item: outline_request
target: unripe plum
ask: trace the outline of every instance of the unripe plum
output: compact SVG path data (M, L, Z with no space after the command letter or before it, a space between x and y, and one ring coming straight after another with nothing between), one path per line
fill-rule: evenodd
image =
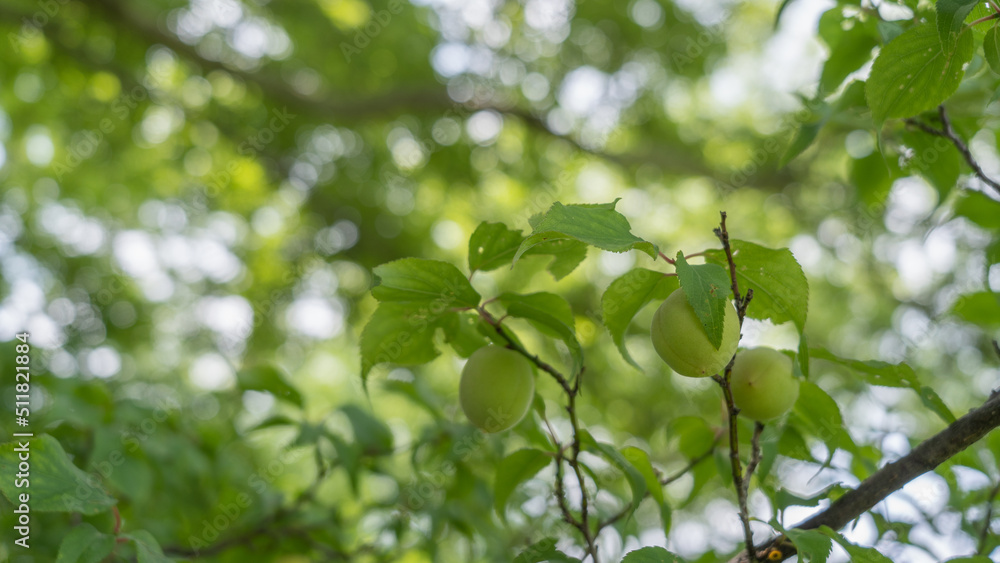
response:
M734 306L730 303L726 303L725 309L722 340L718 350L713 346L693 308L689 303L683 289L678 288L660 306L654 316L651 329L651 337L654 347L661 358L677 373L689 377L702 377L711 376L722 371L736 352L740 336L740 330L738 316Z
M796 402L799 392L799 382L793 375L793 364L791 359L783 353L770 348L754 348L738 353L731 374L731 388L735 405L740 409L740 413L751 419L762 422L776 418L788 411Z
M487 433L501 432L515 426L529 410L534 394L534 379L531 365L525 357L510 349L491 345L476 350L469 358L463 369L459 389L460 404L467 418L477 427Z

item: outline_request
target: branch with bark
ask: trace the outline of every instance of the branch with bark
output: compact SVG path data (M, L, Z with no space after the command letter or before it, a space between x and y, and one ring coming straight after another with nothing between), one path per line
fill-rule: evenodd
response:
M599 563L596 539L600 526L596 532L591 527L589 502L583 468L579 459L582 445L580 436L581 432L576 405L576 401L580 393L583 369L579 370L571 380L555 368L527 350L515 339L510 336L502 324L502 319L498 319L489 313L483 305L476 309L482 319L493 328L502 339L507 343L507 347L525 357L540 369L553 377L567 395L567 404L566 408L572 431L572 440L567 444L562 443L549 425L550 436L556 449L555 458L556 464L555 495L564 521L577 529L584 540L587 552L593 563ZM569 505L563 482L564 475L563 462L571 468L581 491L581 504L579 516L575 515Z
M932 470L979 440L1000 425L1000 393L994 393L985 403L954 422L937 434L923 442L905 456L885 466L865 480L857 487L836 500L826 509L795 527L799 529L815 529L825 525L834 530L840 530L890 495L917 477ZM795 548L785 536L779 536L755 548L752 553L758 559L770 561L783 561L796 554ZM751 552L745 551L731 559L729 563L751 563Z
M906 119L905 122L931 135L945 138L953 144L976 175L982 182L994 190L1000 196L1000 183L990 178L972 154L970 149L965 142L954 130L944 104L938 106L938 112L941 128L936 128L920 120L913 118Z
M709 177L725 185L732 183L722 171L717 170L704 160L702 147L653 147L637 152L612 153L581 141L573 133L565 134L552 131L542 116L519 107L496 93L487 98L476 98L463 104L452 100L443 86L436 84L390 91L358 94L327 92L322 95L310 95L302 93L266 69L246 70L220 60L207 59L196 47L183 41L154 18L141 12L137 7L118 0L95 0L90 4L101 11L118 29L127 30L150 44L161 44L204 70L222 70L257 88L266 97L300 111L331 121L354 123L380 118L389 118L409 112L446 112L467 113L482 110L491 110L521 122L531 129L551 138L567 142L577 150L623 167L651 165L675 175ZM788 183L793 179L785 170L773 170L747 179L744 184L770 190ZM32 15L4 8L0 12L0 19L20 22Z
M748 505L749 484L752 474L760 460L760 449L759 440L763 427L760 423L756 424L752 447L751 459L746 468L746 473L743 472L739 449L738 424L739 408L735 405L731 387L731 376L736 354L733 355L722 375L714 375L713 379L719 384L722 390L727 411L728 421L730 453L729 455L733 481L736 490L744 539L748 552L752 554L753 540ZM727 259L731 281L731 287L741 329L745 318L747 308L753 297L753 290L749 288L745 294L741 294L737 277L734 259L726 224L727 214L722 210L719 228L713 231L722 244ZM750 563L755 563L756 559L751 555Z

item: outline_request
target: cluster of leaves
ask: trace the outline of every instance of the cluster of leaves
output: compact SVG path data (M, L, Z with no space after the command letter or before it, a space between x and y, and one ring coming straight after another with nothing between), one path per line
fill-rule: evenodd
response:
M639 250L655 260L660 254L656 245L633 235L627 219L615 210L616 201L607 204L553 205L545 214L532 217L533 231L526 237L502 224L483 222L469 239L468 276L448 262L410 258L379 266L372 294L380 303L362 334L361 351L364 378L379 364L418 365L433 360L440 353L434 342L439 328L458 356L466 357L488 343L514 348L536 362L540 361L502 319L523 318L543 337L561 341L568 357L556 357L578 378L583 372L583 348L577 337L572 307L562 296L546 292L524 294L505 292L485 300L470 283L474 274L510 264L515 269L520 258L541 247L589 245L612 252ZM746 241L731 240L731 250L736 262L735 276L740 286L753 291L754 297L746 311L746 317L780 323L791 322L801 334L796 369L806 379L792 415L765 429L763 458L757 480L780 510L791 504L815 505L820 498L834 499L842 489L826 489L815 499L800 499L785 492L769 473L779 455L790 459L815 460L806 440L818 440L828 446L824 464L829 464L838 448L857 456L859 478L874 472L876 460L847 433L839 406L822 388L808 380L810 359L844 366L871 385L914 389L927 406L948 423L956 419L933 390L922 385L908 365L841 358L822 348L809 348L803 334L808 306L808 284L801 268L788 249L772 249ZM706 263L692 265L682 252L674 260L663 257L675 267L676 274L635 267L612 282L601 297L602 319L624 360L639 369L625 346L625 336L634 318L649 304L661 301L682 286L710 341L721 342L724 306L732 297L725 251L712 249L699 253ZM618 481L626 483L625 510L605 522L627 522L648 496L657 504L665 532L670 532L672 508L661 481L662 471L653 466L650 452L634 446L620 447L596 440L586 429L579 429L581 447L615 467ZM496 513L504 519L515 489L553 463L560 464L558 438L543 431L554 415L536 400L536 410L516 430L532 445L506 454L496 467L493 495ZM717 452L715 465L702 463L715 442L710 424L699 417L666 417L671 433L677 436L681 453L691 460L696 485L681 507L694 499L702 482L717 473L725 480L729 474L725 455ZM521 555L517 561L550 561L556 551L546 538ZM666 550L632 552L624 561L652 561ZM808 547L818 532L788 534L792 541ZM837 532L829 531L823 537L829 554L830 538L850 546ZM549 268L557 279L567 274L555 258ZM493 304L503 309L494 316L486 307ZM598 471L581 463L597 482ZM608 376L590 371L588 379ZM556 560L577 561L562 553ZM848 550L875 552L852 546Z
M815 95L804 100L809 117L804 120L781 161L788 164L815 142L823 128L842 131L875 127L880 149L853 161L850 177L865 205L883 203L893 180L908 175L922 176L936 189L942 202L959 183L959 176L967 166L963 152L944 133L955 135L949 122L936 110L950 100L959 112L952 121L959 132L968 134L977 130L979 113L1000 96L1000 52L998 46L1000 7L994 2L967 0L941 0L933 4L907 0L892 10L866 7L856 2L839 2L820 17L819 36L830 49L830 56L824 64ZM958 203L955 212L986 228L995 228L968 211L970 204ZM989 207L996 204L977 199L982 195L973 192L959 196L962 201L970 198ZM863 80L856 77L867 63L872 63L869 76ZM887 121L902 119L887 127ZM877 46L878 54L873 60L872 53Z
M389 25L364 1L239 4L243 21L272 27L291 38L284 56L249 60L229 42L232 28L213 26L202 38L176 35L185 6L172 0L137 3L9 0L2 7L0 166L4 297L32 275L44 293L48 311L75 310L55 349L32 358L44 391L32 428L58 439L65 455L40 447L34 484L50 480L44 467L86 471L85 493L98 481L123 518L117 532L112 510L35 512L32 556L54 561L66 541L66 558L97 556L114 537L116 555L142 557L145 529L171 556L191 555L192 538L208 544L201 560L238 561L250 558L347 558L356 552L375 561L466 560L467 544L486 560L505 560L537 536L570 536L555 517L523 525L522 500L544 493L537 478L495 483L496 469L514 451L507 473L550 476L552 446L534 414L507 439L492 441L456 421L444 361L378 382L377 415L357 401L348 367L358 343L351 329L328 342L302 336L281 320L294 297L337 279L347 327L360 326L371 312L365 297L370 267L402 256L456 258L431 238L433 228L444 217L468 232L482 219L511 219L522 208L576 196L584 171L622 175L618 193L639 186L651 211L665 205L685 210L676 223L677 242L718 210L718 198L690 198L674 187L729 178L746 147L769 146L744 116L672 108L726 60L728 46L750 37L765 45L773 14L749 3L722 17L726 27L700 24L689 9L660 1L659 23L647 28L631 16L649 3L576 2L564 28L541 33L526 22L525 3L492 3L496 25L468 30L470 48L488 49L495 64L488 72L442 77L430 62L437 45L453 41L438 29L438 6L404 3ZM809 116L786 156L791 165L775 171L780 152L771 151L724 205L736 217L744 238L779 244L841 221L866 243L885 233L882 214L894 179L922 175L939 194L938 205L989 235L985 248L958 246L959 263L981 264L984 275L1000 261L997 203L983 192L962 189L968 162L950 139L921 131L916 122L943 132L945 124L930 110L945 99L956 138L996 139L988 107L1000 86L996 72L996 8L991 2L840 1L821 18L818 37L831 49ZM501 324L511 337L547 347L537 353L572 371L586 352L581 413L596 439L583 445L621 470L593 472L602 492L612 492L636 517L616 520L615 528L636 535L670 510L695 516L711 499L728 498L726 456L714 449L718 405L713 392L687 395L665 414L661 402L686 391L668 377L624 377L626 362L642 366L644 330L635 319L680 283L652 266L635 268L611 283L603 298L592 290L597 268L575 270L585 257L588 232L573 231L579 209L565 209L540 229L565 233L524 250L513 272L526 281L544 261L566 292L524 295L519 280L499 275L507 292L488 303L512 320ZM798 362L809 407L800 406L763 436L759 485L778 509L817 505L843 490L825 489L805 499L784 490L774 475L779 459L833 465L833 449L850 455L844 468L862 479L884 460L879 442L844 430L854 397L865 398L871 385L911 389L942 421L952 418L929 388L950 389L949 404L964 406L982 387L966 367L974 353L942 354L948 347L930 341L925 347L937 359L906 365L840 359L875 356L877 343L894 334L894 314L947 302L936 323L957 321L964 347L977 337L983 356L1000 323L1000 300L989 287L961 288L964 295L951 305L950 272L912 301L894 295L883 265L862 244L858 264L835 258L829 237L818 237L835 274L810 277L809 346L801 340ZM424 361L442 347L435 331L461 356L498 337L475 311L481 291L468 292L465 273L443 261L425 274L443 281L447 299L420 297L421 286L386 292L362 347L368 370L381 360ZM146 235L156 248L231 232L227 243L243 272L228 282L199 274L154 252L164 265L162 279L177 289L165 300L144 295L148 283L123 270L111 249L114 238L129 229ZM582 119L568 134L546 128L548 112L560 111L561 85L578 71L597 71L628 84L637 66L648 80L609 137L590 131ZM805 312L786 251L765 249L773 279L761 279L747 315L803 329ZM948 483L948 508L974 538L984 524L973 509L988 499L955 478L962 470L995 477L997 437L936 471ZM254 325L235 342L201 326L193 314L201 296L239 297L254 308ZM497 223L479 226L467 272L494 271L513 261L525 235ZM240 366L233 389L210 391L188 387L186 373L197 356L219 353ZM45 217L55 210L102 225L104 245L93 251L74 246L73 232L51 230ZM105 381L82 372L89 351L108 346L121 354L123 372ZM503 119L497 139L485 143L462 134L467 118L483 109ZM844 138L881 122L877 150L846 160ZM690 464L693 485L678 492L656 486L649 467L679 470ZM874 513L879 538L908 544L911 525ZM243 401L261 391L277 399L261 424ZM214 539L213 522L245 492L250 501ZM344 247L316 243L342 222L357 230ZM616 248L636 243L610 220L598 240ZM424 159L404 166L393 141L412 137ZM551 86L540 101L509 78L526 74ZM916 433L931 423L906 400L890 408L918 421ZM68 380L44 373L71 356L79 367ZM849 79L872 59L875 47L885 53L867 81ZM268 129L273 112L283 108L296 115L281 131ZM302 457L275 474L268 467L287 448ZM371 43L345 62L334 42ZM27 159L28 147L53 146L52 163ZM385 420L398 414L413 431L411 440ZM555 542L538 544L538 558L557 560ZM256 228L277 214L284 218L279 233ZM593 324L603 322L615 347L601 345ZM739 257L742 287L751 287L755 274ZM93 148L86 141L108 120L113 126ZM389 268L386 277L407 276L411 265ZM719 251L707 251L706 262L726 266ZM143 137L169 121L156 143ZM174 400L165 417L155 398ZM502 528L490 512L501 512L512 526ZM8 531L15 521L9 509L0 520ZM733 242L751 260L751 242ZM511 106L482 106L483 100L507 100ZM764 205L780 190L781 208ZM54 469L52 483L65 482L65 471ZM0 558L14 553L8 534ZM642 448L616 448L633 438Z

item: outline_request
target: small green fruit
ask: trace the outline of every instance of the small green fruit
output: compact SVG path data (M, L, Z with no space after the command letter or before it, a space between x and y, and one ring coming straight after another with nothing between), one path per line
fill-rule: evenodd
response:
M534 381L532 367L528 360L518 353L508 349L491 345L476 350L469 358L463 369L459 389L460 404L467 418L477 427L487 433L501 432L515 426L527 414L534 395Z
M654 316L651 329L651 336L654 347L662 359L678 374L691 377L702 377L711 376L722 371L736 352L740 336L739 322L737 312L731 303L726 303L722 339L719 349L715 348L709 340L704 328L687 299L683 289L677 289L661 304Z
M793 364L789 357L771 348L755 348L740 352L736 358L731 375L731 387L735 405L740 409L740 413L751 419L762 422L776 418L788 411L794 405L799 393L799 381L792 376Z

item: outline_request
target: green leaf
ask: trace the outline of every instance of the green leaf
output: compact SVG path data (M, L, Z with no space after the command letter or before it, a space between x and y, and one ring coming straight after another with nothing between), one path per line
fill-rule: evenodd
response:
M129 535L125 536L133 541L136 547L138 559L138 563L168 563L173 562L171 558L165 556L157 540L148 531L140 530Z
M818 531L834 540L849 553L851 563L893 563L893 561L880 552L873 548L859 546L852 543L847 540L840 534L827 526L822 526Z
M529 547L515 558L513 563L580 563L579 559L568 556L560 551L555 547L558 543L556 538L545 538Z
M832 542L830 538L815 530L804 530L792 528L785 530L785 533L795 546L798 553L799 560L803 563L825 563L828 559L832 550Z
M962 295L952 307L952 313L965 321L987 328L992 328L1000 325L1000 295L986 291Z
M709 340L717 350L721 346L726 308L728 306L731 293L730 280L725 268L715 264L689 265L680 251L676 259L676 269L680 287L684 289L685 296L695 312L702 325Z
M541 450L525 448L514 452L506 456L497 466L494 490L494 507L498 515L504 518L508 502L513 492L517 486L531 478L548 465L554 459Z
M599 453L616 468L624 473L632 492L631 507L628 516L630 518L643 499L648 489L644 477L614 446L596 441L587 430L581 430L580 434L581 442L584 446L588 446Z
M20 493L30 493L30 510L40 512L77 512L89 515L102 513L118 502L102 489L96 476L89 475L74 465L58 441L50 435L41 434L33 438L0 444L0 474L11 477L0 480L0 490L8 500L16 506L20 504L18 500ZM15 487L19 480L12 478L18 474L19 455L28 455L30 464L30 489ZM27 445L26 451L21 445Z
M470 271L491 271L511 262L517 249L525 238L520 231L508 229L506 225L499 223L482 222L470 237L468 249L468 260Z
M813 459L809 448L799 431L791 425L786 426L779 440L778 451L781 455L795 459L806 461L812 461Z
M557 282L569 275L586 258L588 245L580 241L568 239L559 239L540 243L534 246L523 255L528 256L544 255L553 257L547 268Z
M457 354L463 358L467 358L478 349L488 344L487 340L479 330L479 326L482 322L479 316L475 313L464 312L454 315L448 315L442 318L441 324L445 332L446 342L450 344Z
M830 46L830 56L824 65L820 78L818 96L824 96L835 91L851 73L859 69L870 60L872 50L877 45L877 41L860 24L843 31L837 39L836 44ZM837 6L831 10L841 12L843 7Z
M287 401L300 407L303 407L303 398L297 389L286 381L281 371L275 366L267 364L241 369L237 376L239 388L243 390L265 391L271 393L276 399Z
M634 446L627 446L621 450L623 457L642 475L653 498L659 504L664 504L663 488L655 472L647 453L643 450Z
M678 450L689 459L693 459L703 455L711 448L715 438L715 434L703 417L693 416L679 416L670 421L668 435L678 437L679 441Z
M996 201L981 192L965 190L962 197L956 202L954 211L956 216L963 217L985 229L992 230L1000 229L1000 201Z
M380 304L362 331L360 343L363 382L367 380L367 375L374 366L383 363L392 363L400 365L419 365L434 359L440 354L434 345L434 335L438 325L442 322L440 314L436 314L426 307L412 303L389 303Z
M870 154L858 159L852 159L849 177L850 183L855 186L859 198L863 203L871 205L886 201L888 194L895 179L901 175L896 162L886 158L881 151L874 151Z
M853 441L844 429L843 419L838 405L826 392L816 385L808 381L801 381L799 398L793 408L791 422L798 430L806 430L810 434L826 444L830 458L838 447L850 450L856 449Z
M523 241L514 257L515 262L528 250L543 242L562 239L576 240L611 252L625 252L632 249L637 249L645 252L655 259L657 255L657 249L653 244L633 235L627 219L615 210L617 199L613 202L604 204L565 205L557 201L535 225L531 235Z
M346 471L351 485L352 491L356 494L358 493L362 452L360 446L356 443L349 443L338 436L328 432L324 432L332 443L336 452L338 465Z
M447 262L417 258L405 258L377 266L373 271L376 285L372 288L372 295L381 302L401 302L426 304L438 311L450 308L469 308L478 306L481 298L469 281L458 268Z
M629 552L623 559L621 563L684 563L682 559L661 547L645 547L640 549Z
M921 385L918 377L911 367L906 364L894 364L873 360L865 361L841 358L822 348L811 348L809 354L814 359L825 360L847 367L863 378L868 384L873 385L898 388L910 388L917 392L923 403L937 414L947 423L954 422L955 417L940 398L932 389Z
M819 133L833 114L832 108L827 104L820 102L810 104L813 112L809 119L803 121L799 126L791 142L782 157L779 166L783 167L800 155L803 152L814 142Z
M905 145L913 150L913 156L906 161L906 170L917 172L926 179L937 191L939 195L939 201L943 201L957 183L962 168L961 157L954 145L945 138L932 136L920 131L907 131L900 135Z
M295 426L297 423L289 417L282 415L276 415L266 419L252 428L254 430L280 426Z
M801 268L788 248L772 249L742 240L731 240L731 247L733 251L737 278L741 292L752 288L754 295L747 310L747 316L757 319L769 319L776 324L792 320L800 332L804 330L807 315L809 290L807 280ZM705 252L706 262L722 265L728 264L723 250L718 249Z
M1000 74L1000 25L995 25L986 32L983 45L985 57L992 70L996 73Z
M636 268L613 281L603 294L601 304L603 321L623 358L634 367L639 367L629 354L625 344L625 333L634 316L646 305L652 301L663 301L680 285L675 276L667 276L661 272L640 268Z
M936 30L930 23L915 26L890 42L883 48L874 62L867 84L866 95L873 119L878 128L887 119L913 116L936 107L946 100L958 87L964 73L963 66L971 60L974 48L971 34L962 34L952 52L944 52Z
M951 51L959 41L963 34L964 22L980 0L937 0L936 4L937 20L937 28L941 44L945 47L945 51Z
M777 491L774 496L774 502L777 509L782 510L790 506L817 507L822 501L831 499L831 495L840 495L846 490L841 484L835 483L826 487L814 494L807 497L803 497L790 492L786 489L782 488Z
M890 21L879 20L876 25L882 43L884 44L891 41L903 33L905 30L899 23Z
M115 539L112 535L102 533L88 523L84 522L74 527L62 540L57 556L56 563L99 563L114 551Z
M805 106L812 112L807 118L803 118L792 140L781 159L779 166L783 167L802 153L812 144L831 117L839 113L846 113L856 107L866 105L864 98L865 82L854 80L844 90L843 94L834 102L829 104L821 100L804 101Z
M504 305L509 316L526 319L537 329L544 334L561 339L568 347L574 363L574 374L583 366L583 349L576 337L575 330L575 320L569 303L559 295L543 292L525 295L510 293L504 293L498 296L498 301Z
M381 455L393 453L393 436L390 430L384 423L374 416L356 405L346 405L340 409L348 418L353 429L355 442L362 447L363 453L367 455Z

